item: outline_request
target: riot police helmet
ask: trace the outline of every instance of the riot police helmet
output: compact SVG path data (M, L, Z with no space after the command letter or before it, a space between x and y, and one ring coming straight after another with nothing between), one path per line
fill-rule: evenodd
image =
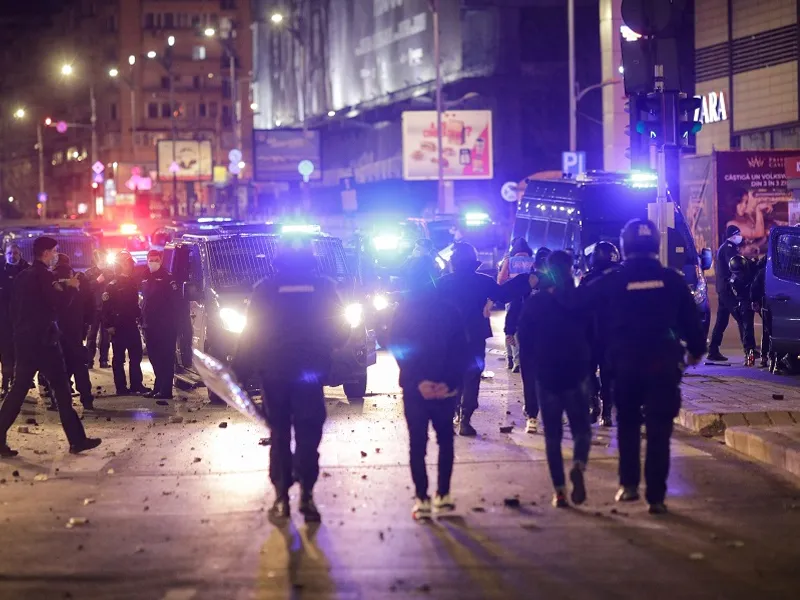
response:
M457 242L453 244L453 251L450 260L453 270L458 272L465 271L475 271L480 265L478 258L476 249L471 244L464 242Z
M616 245L608 241L599 241L594 247L590 259L590 267L594 269L605 269L612 265L620 262L620 253Z
M660 238L658 230L656 226L652 221L641 219L632 219L624 227L621 233L621 244L623 257L627 259L636 256L640 256L657 257L659 252Z
M739 255L734 255L729 261L728 265L730 270L732 274L743 274L747 272L749 266L748 259L743 256Z

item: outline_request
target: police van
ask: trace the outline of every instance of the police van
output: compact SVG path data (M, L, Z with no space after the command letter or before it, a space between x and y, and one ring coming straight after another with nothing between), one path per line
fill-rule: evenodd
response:
M368 330L364 322L364 310L357 279L348 266L341 240L321 233L315 228L301 229L295 225L283 234L270 233L275 228L270 224L262 226L256 225L226 226L207 233L184 234L181 238L167 243L164 252L164 264L182 288L186 307L185 322L181 325L190 331L191 347L199 349L226 363L231 361L235 352L238 336L246 326L246 304L252 289L256 283L275 274L274 262L281 235L310 235L319 273L334 280L345 305L344 313L337 316L350 324L352 334L346 345L335 352L330 378L325 385L334 386L343 385L347 398L362 398L366 392L368 367L376 363L376 345L374 332ZM184 366L188 366L186 348L182 347L181 353ZM213 394L209 391L210 399L215 400Z
M770 230L767 252L767 264L765 276L765 286L766 306L770 313L772 326L772 351L779 355L788 354L794 357L800 355L800 280L800 226L778 226Z
M33 244L36 238L43 236L54 238L58 243L58 251L69 256L72 269L77 272L83 272L92 266L94 250L99 247L94 237L80 228L76 227L45 226L41 227L33 226L25 227L11 227L4 230L3 235L3 247L10 243L17 244L20 248L22 256L27 262L32 263L34 259L33 254Z
M610 241L619 246L620 232L627 221L636 218L648 218L648 205L656 201L656 179L651 173L621 173L590 172L576 179L529 180L518 206L511 239L523 237L535 252L539 247L547 247L553 250L573 250L580 265L584 263L598 241ZM668 234L668 265L683 273L692 293L707 333L710 323L710 311L704 271L711 267L713 255L710 249L705 248L698 252L692 235L680 208L676 203Z

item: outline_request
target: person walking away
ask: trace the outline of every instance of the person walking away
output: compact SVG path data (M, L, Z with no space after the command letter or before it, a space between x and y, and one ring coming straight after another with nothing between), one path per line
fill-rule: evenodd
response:
M156 250L150 250L147 256L149 272L144 276L141 286L143 296L142 307L142 324L148 355L155 374L155 383L152 391L143 395L153 398L168 400L173 398L173 389L178 328L178 322L180 315L180 295L178 285L163 266L161 253Z
M730 285L731 274L729 265L731 258L740 254L739 249L743 242L743 237L738 226L731 224L726 229L726 239L721 245L717 252L716 259L716 283L718 299L718 308L709 348L708 359L712 361L725 361L729 359L720 353L720 348L731 314L736 320L735 308L737 303ZM743 326L741 322L737 320L741 340L743 337Z
M60 417L70 448L70 453L77 453L100 446L100 438L88 438L79 417L72 406L68 377L60 343L60 334L57 323L57 305L64 300L62 295L66 287L77 288L77 278L70 278L59 284L48 268L57 260L57 240L42 235L34 240L33 251L35 259L33 265L17 276L12 303L13 330L16 355L14 382L9 393L0 408L0 457L7 458L15 456L19 453L7 445L7 433L19 414L34 375L38 370L44 374L52 387Z
M730 286L735 303L732 313L739 326L744 353L744 366L753 366L755 362L755 355L754 312L752 308L751 290L754 277L755 265L748 259L740 255L736 255L729 260L729 269L731 273Z
M503 260L498 273L498 284L503 284L510 279L519 275L528 276L534 265L533 252L525 239L520 237L513 240L507 257ZM506 321L504 325L504 331L506 338L506 351L508 363L508 369L516 373L520 373L519 348L515 335L517 322L521 311L524 298L515 299L506 305Z
M538 433L539 415L539 406L535 381L532 376L534 367L520 358L520 368L523 387L524 413L526 420L525 433L534 434ZM533 267L529 274L531 285L530 294L526 294L525 298L538 293L540 289L538 282L547 280L547 259L553 253L547 246L538 249L534 258ZM517 334L520 317L524 304L524 298L522 304L511 303L511 309L506 313L505 336Z
M94 398L92 394L92 386L88 370L86 349L83 344L86 319L86 296L82 294L80 288L81 284L71 267L69 257L65 254L59 254L57 265L53 270L53 274L57 282L63 286L63 292L58 298L58 302L56 306L57 322L61 336L60 342L68 375L74 378L76 387L79 394L81 403L86 410L92 410ZM73 287L66 283L74 278L78 282L78 287Z
M674 419L679 411L681 400L679 388L684 361L692 366L698 364L706 350L706 342L699 314L688 286L680 273L662 266L658 260L659 232L651 221L635 219L627 223L621 234L623 261L619 269L600 278L593 284L582 288L581 307L599 312L598 316L605 325L606 357L613 371L614 399L617 409L620 488L616 496L617 501L626 502L639 500L641 424L644 418L647 440L645 469L646 497L652 515L667 512L665 501L670 460L670 441Z
M520 351L525 357L525 364L531 366L544 428L546 456L554 489L553 506L560 508L567 507L566 483L561 445L563 436L563 415L567 415L574 446L570 480L572 484L571 499L575 505L582 504L586 498L584 475L588 461L591 439L589 406L591 393L592 351L590 342L591 320L588 314L579 310L574 279L572 275L573 259L567 252L556 251L547 258L547 274L539 284L539 292L531 295L526 301L519 325Z
M4 398L10 389L13 381L15 358L12 326L11 303L15 281L18 274L30 266L22 257L21 250L17 244L10 243L6 245L4 254L5 260L0 268L0 363L2 363L2 388L0 392L0 399Z
M240 381L247 381L253 373L259 376L263 392L263 406L273 439L270 448L270 478L275 490L276 498L269 512L270 519L277 523L284 523L290 516L289 491L295 481L299 481L301 489L300 510L307 522L319 522L321 517L313 497L313 490L319 474L319 447L326 418L323 385L329 374L334 350L345 344L350 334L350 328L343 317L344 311L333 282L316 274L317 263L308 238L300 236L282 240L274 265L277 272L272 278L262 280L253 290L247 310L246 326L241 335L232 368ZM291 451L292 429L295 437L295 453Z
M93 254L93 265L85 272L85 276L89 282L91 291L94 297L95 303L94 319L91 324L88 335L87 350L89 359L88 366L91 370L94 366L94 360L99 348L99 368L109 368L109 359L110 341L107 329L102 323L101 311L102 307L102 298L107 286L114 278L114 271L104 267L100 250L95 250ZM99 347L98 344L98 334L99 336Z
M117 255L115 273L115 277L108 285L102 296L102 316L103 324L108 330L113 351L112 368L117 395L144 394L152 391L143 385L143 377L141 367L143 352L138 324L141 316L139 304L138 285L133 276L134 262L129 252L123 251ZM128 387L124 368L126 353L128 357L130 387Z
M605 358L605 336L603 330L603 324L597 319L593 319L592 328L593 369L594 376L592 378L594 388L592 397L591 420L593 424L600 417L601 426L609 428L612 424L612 410L613 406L612 389L612 376L610 367ZM589 269L580 282L580 286L586 286L591 284L599 278L617 269L620 262L620 254L617 246L608 241L600 241L594 245L590 259Z
M530 291L527 278L513 278L501 286L490 276L477 273L477 269L480 265L475 248L470 243L458 242L453 245L453 250L450 261L453 272L441 277L440 290L443 298L455 306L462 319L467 336L467 347L471 358L466 377L462 388L456 422L459 435L472 437L478 434L471 424L471 417L477 408L481 376L485 366L486 339L493 336L487 308L487 301L506 303L516 298L521 298Z
M454 461L454 429L452 423L461 386L464 382L470 358L463 322L455 306L443 300L437 290L437 266L431 257L415 258L407 270L407 291L394 316L389 350L396 359L400 369L399 384L403 391L404 413L409 432L410 466L416 496L411 515L416 519L430 518L433 508L438 514L455 510L455 502L449 493ZM425 461L430 423L436 433L438 446L438 483L432 506L428 491L428 479Z

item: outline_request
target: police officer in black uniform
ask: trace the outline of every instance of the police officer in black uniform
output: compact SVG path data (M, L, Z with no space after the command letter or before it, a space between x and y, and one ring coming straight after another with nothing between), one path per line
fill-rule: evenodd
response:
M331 367L333 350L346 342L350 330L344 318L344 311L333 282L316 274L316 261L307 238L293 237L283 241L275 261L276 275L257 284L250 298L246 326L240 338L232 369L244 382L253 374L258 374L262 384L265 414L271 429L270 478L276 492L276 499L269 513L271 519L283 522L289 517L289 490L296 479L301 487L300 511L308 522L319 522L320 515L313 499L313 489L319 474L319 458L318 449L326 416L323 386ZM292 428L295 436L295 454L291 452Z
M93 265L84 273L95 301L95 310L94 319L90 325L87 343L87 351L89 359L88 367L93 369L95 356L99 347L99 365L103 369L109 367L109 359L110 342L107 329L102 323L101 313L102 305L102 296L107 286L114 278L114 271L104 267L101 252L95 249L93 256ZM98 345L98 333L99 335L99 346Z
M595 392L592 399L592 418L594 423L600 415L600 422L603 427L610 427L612 423L612 410L613 406L612 391L612 377L610 365L605 361L604 336L601 322L596 318L592 324L593 329L592 336L593 362L600 374L599 381L595 377ZM589 263L589 270L581 280L580 285L585 286L618 268L620 261L620 254L617 246L608 241L599 241L593 248Z
M59 283L48 269L57 259L57 240L47 237L39 237L34 241L33 248L35 260L31 268L25 270L18 275L12 304L13 328L16 353L15 377L11 390L0 408L0 457L12 457L19 454L7 446L7 433L19 413L34 375L38 370L44 374L52 387L61 421L70 445L70 453L78 453L98 446L102 441L97 438L87 438L82 424L72 405L69 382L60 343L60 334L57 324L57 304L65 301L63 293L66 288L77 288L79 282L74 277Z
M740 321L736 310L737 302L730 283L731 273L729 265L732 258L740 254L739 248L743 242L743 237L739 228L735 225L729 225L726 230L726 239L721 245L717 252L716 259L716 281L718 300L718 307L715 324L711 336L708 359L714 361L728 361L727 357L721 354L720 349L723 339L724 332L728 325L730 316L734 316L740 331L740 338L743 339L744 326Z
M585 288L584 300L600 314L606 338L606 358L614 373L614 399L617 407L620 487L616 497L617 501L634 501L639 499L640 467L640 427L643 419L646 426L647 440L645 473L646 497L652 514L666 513L665 498L670 459L670 441L674 419L678 413L681 400L679 387L684 359L691 365L698 364L706 350L706 341L696 306L682 274L661 265L658 259L659 234L653 222L636 219L625 225L621 240L624 261L619 269L604 276Z
M152 249L147 256L149 272L144 276L141 286L143 298L142 305L142 324L148 355L155 374L155 382L153 391L143 395L164 400L172 399L176 348L180 302L180 297L177 284L163 266L161 252Z
M138 324L141 314L139 305L138 284L133 275L134 263L131 253L124 251L117 254L114 280L110 282L102 297L102 314L103 324L108 328L113 351L112 366L117 395L142 394L152 391L143 386L143 377L141 367L143 352ZM130 385L128 389L124 368L126 351L128 355Z
M0 362L2 362L2 391L1 396L5 397L10 389L13 379L15 359L12 326L11 303L15 279L20 272L30 266L22 257L18 244L10 243L5 247L5 260L0 268Z

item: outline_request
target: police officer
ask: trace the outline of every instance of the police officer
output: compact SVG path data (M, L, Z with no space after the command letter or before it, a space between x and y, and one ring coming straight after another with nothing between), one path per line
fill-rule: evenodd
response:
M503 260L499 270L497 282L501 284L519 275L528 276L534 265L533 252L525 239L520 237L512 241L509 251L509 255ZM516 337L516 330L524 299L519 298L506 305L506 321L504 327L504 332L506 336L506 349L508 369L516 373L520 372L519 347Z
M715 324L712 333L709 348L708 359L714 361L728 361L727 357L723 356L720 351L724 333L732 314L740 330L740 338L743 338L743 326L735 309L737 303L730 283L731 273L729 265L732 258L740 254L739 248L743 242L743 237L739 228L735 225L729 225L726 230L726 239L719 248L716 257L716 281L718 300L718 307Z
M116 256L115 279L110 282L102 296L102 314L103 324L108 328L113 352L112 367L117 395L142 394L152 391L144 386L141 366L143 351L138 324L141 314L139 304L138 285L133 276L134 262L130 252L122 251ZM126 351L128 356L130 387L127 386L124 367Z
M7 433L19 414L34 374L39 370L46 376L53 390L62 425L70 445L70 453L78 453L98 446L102 441L97 438L87 438L82 424L72 405L69 381L59 340L56 305L64 300L63 293L66 288L78 288L77 278L71 278L58 283L48 267L54 264L57 258L57 240L42 236L33 242L34 263L32 267L21 272L17 278L12 306L14 340L16 352L15 377L11 390L0 408L0 457L12 457L19 454L7 446Z
M679 387L684 354L689 365L698 364L706 350L703 328L692 296L681 274L662 266L658 260L659 232L651 221L635 219L626 224L622 232L621 242L624 261L619 268L582 289L587 305L598 311L604 326L606 358L614 374L614 398L617 408L620 488L616 496L617 501L634 501L639 499L640 467L640 427L643 419L646 426L647 440L645 473L647 501L652 514L666 513L665 498L670 459L670 442L674 418L678 413L681 400Z
M592 400L592 416L594 423L600 415L601 426L609 428L612 424L612 381L611 368L605 359L605 353L604 346L605 338L601 323L596 318L592 324L592 334L593 364L600 374L599 382L595 376L595 393ZM589 270L581 280L580 285L585 286L618 268L620 261L620 254L618 248L612 243L608 241L600 241L594 245L590 259Z
M1 397L6 396L12 384L14 369L14 348L12 328L11 303L15 279L20 272L30 266L22 257L18 244L10 243L5 247L5 261L0 268L0 362L2 362L2 388Z
M114 271L104 267L100 250L95 250L93 254L93 265L84 273L95 301L95 315L89 329L87 345L87 351L89 359L88 367L93 369L95 356L98 350L98 333L99 335L99 367L104 368L110 367L108 359L110 346L108 331L102 323L101 313L102 303L102 298L107 286L114 278Z
M87 317L87 293L82 289L86 279L76 276L71 267L69 257L65 254L58 254L58 261L53 273L57 281L63 284L74 278L80 283L77 288L64 285L64 289L56 307L58 320L58 324L61 335L61 345L68 374L74 378L76 387L79 393L81 402L85 409L93 410L93 399L91 382L88 369L86 349L83 344L86 329ZM89 302L94 302L90 296Z
M744 366L755 366L755 344L754 321L755 314L752 308L751 291L756 269L755 263L743 256L737 254L730 259L728 266L731 274L730 281L730 289L735 303L732 312L738 324L745 356Z
M316 261L308 239L298 237L284 240L275 259L276 275L257 284L250 298L245 329L241 335L233 366L239 379L245 381L253 374L258 374L262 384L265 414L271 429L272 441L270 449L270 478L276 493L276 499L268 514L273 521L284 522L289 516L289 490L296 479L301 485L300 511L308 522L319 522L320 515L313 498L313 489L319 474L319 446L326 414L323 386L331 367L333 350L346 342L349 332L334 282L316 275ZM292 427L295 435L295 454L291 452Z
M163 266L161 252L152 249L147 256L149 272L144 276L141 286L143 298L142 307L142 324L148 355L155 374L154 390L144 396L160 399L172 399L180 300L177 284Z

